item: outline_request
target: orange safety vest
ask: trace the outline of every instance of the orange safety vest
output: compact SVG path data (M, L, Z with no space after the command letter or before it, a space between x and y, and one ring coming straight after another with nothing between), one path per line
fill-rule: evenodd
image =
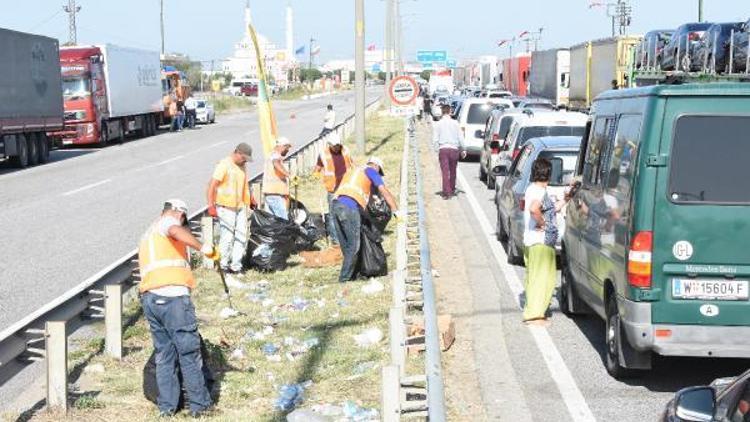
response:
M236 209L244 205L250 205L251 201L251 197L245 171L234 163L232 159L228 157L221 161L219 165L224 165L227 169L226 175L217 188L216 204L224 207Z
M320 160L323 164L322 175L324 184L328 192L333 193L336 189L336 176L335 167L333 159L333 154L331 153L329 148L325 148L321 153ZM345 167L347 171L352 167L353 163L349 152L347 148L344 146L341 153L344 159Z
M158 288L168 286L184 286L194 290L196 284L188 260L187 246L183 243L163 235L158 230L159 219L148 230L142 238L140 243L138 256L141 279L139 289L141 293Z
M348 170L344 176L341 183L336 191L335 197L346 196L351 198L354 200L364 209L366 208L370 198L372 183L365 173L366 167L361 167Z
M278 195L289 196L289 186L287 181L282 178L282 174L278 172L274 165L273 156L266 160L263 177L263 193L266 195Z

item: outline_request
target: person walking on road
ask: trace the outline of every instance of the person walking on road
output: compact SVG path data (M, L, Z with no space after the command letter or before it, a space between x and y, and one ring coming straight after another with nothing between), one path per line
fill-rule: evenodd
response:
M187 226L187 205L179 199L172 199L165 202L161 215L146 232L140 241L138 255L141 280L139 286L143 311L149 325L156 356L156 377L159 393L157 401L161 416L171 416L175 414L182 393L177 371L178 362L182 377L182 384L186 390L191 414L196 417L207 411L212 404L210 395L205 382L196 315L190 294L196 285L189 263L188 247L200 251L210 259L216 259L216 252L211 244L202 245L191 233Z
M264 170L262 191L265 199L265 210L277 217L288 220L288 204L290 192L289 187L290 183L296 183L296 177L292 177L289 172L284 163L284 159L291 149L291 143L286 137L279 137L272 152L266 161Z
M252 148L246 143L240 143L231 155L220 161L215 168L207 190L208 215L219 219L219 248L221 257L220 266L227 276L235 281L231 274L242 273L242 260L245 253L248 239L248 208L254 208L255 203L249 190L248 180L245 168L246 163L252 160Z
M325 136L333 130L335 126L336 114L331 104L327 104L327 110L324 117L324 121L323 128L320 134L321 136Z
M376 157L371 157L368 161L366 166L351 168L344 176L335 194L332 209L337 234L344 258L339 277L339 282L346 282L352 280L360 247L361 223L361 215L366 208L374 187L383 197L391 209L393 214L397 221L401 222L401 216L393 196L384 183L382 178L384 174L383 161Z
M544 158L539 158L532 164L531 183L527 188L524 197L526 205L524 212L524 259L526 267L525 290L525 304L523 312L523 319L527 324L538 325L543 325L547 324L546 314L549 307L556 282L556 252L555 248L558 236L558 229L556 225L556 213L562 209L569 199L568 193L564 199L554 202L548 193L547 188L552 172L552 166L550 161Z
M441 119L433 125L433 145L438 151L440 165L442 177L442 189L441 196L445 199L450 199L456 195L456 178L457 164L460 157L465 158L464 143L463 136L458 122L451 118L450 113L451 110L449 105L444 105L441 107L442 115Z
M328 147L323 150L318 158L317 164L313 174L317 177L321 177L327 193L327 201L329 209L329 214L326 220L326 224L330 239L334 245L338 245L338 239L334 222L331 213L335 191L339 186L344 176L354 165L351 155L346 147L342 145L340 137L335 133L328 136L327 141Z
M197 114L196 112L197 106L197 102L191 95L186 99L185 104L186 116L187 126L190 130L195 128Z

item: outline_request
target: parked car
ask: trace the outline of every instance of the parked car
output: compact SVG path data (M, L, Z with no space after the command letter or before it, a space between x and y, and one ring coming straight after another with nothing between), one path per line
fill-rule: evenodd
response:
M215 111L213 105L206 100L200 99L196 101L196 122L206 124L211 123L215 123Z
M538 158L547 158L552 164L552 172L547 191L553 201L564 198L565 189L569 186L575 172L582 137L572 136L562 136L560 137L543 137L530 139L523 148L521 153L508 170L499 174L506 177L501 185L497 185L495 195L495 201L497 208L497 219L496 234L497 238L505 247L509 263L524 266L523 254L524 214L525 205L524 197L526 189L531 182L531 168L534 161ZM564 210L556 214L560 240L565 231ZM559 256L560 248L560 241L558 240L557 251Z
M639 69L646 68L651 69L659 67L659 63L658 58L663 49L667 44L675 31L673 30L654 30L648 32L636 49L636 67Z
M745 271L750 262L745 244L750 234L750 192L744 184L731 182L744 179L749 144L735 140L745 138L750 119L750 88L743 83L667 85L607 92L595 99L576 174L581 183L568 208L563 245L564 264L559 299L562 312L574 314L591 310L605 320L605 366L613 377L627 376L634 369L650 369L652 355L750 359L750 273Z
M503 105L508 108L512 108L512 102L506 99L474 98L468 98L463 103L457 118L463 134L465 150L469 156L476 157L480 155L484 143L483 132L488 118L493 109L498 106Z
M748 59L748 52L750 41L750 19L741 25L740 32L735 32L733 46L733 61L732 72L737 73L746 72Z
M538 98L528 98L522 101L516 106L520 109L537 109L553 111L557 110L557 106L552 102L550 100Z
M750 370L737 377L720 378L715 380L708 386L687 387L679 390L666 406L659 421L664 422L713 421L746 421L750 419Z
M547 136L583 136L588 116L582 113L572 112L559 112L537 111L530 109L523 109L524 115L517 118L512 122L510 130L501 149L498 172L507 171L529 139Z
M710 26L696 45L694 51L690 57L690 71L706 71L712 73L724 73L728 67L729 53L729 44L733 31L736 33L741 31L743 23L738 22L736 23L719 23Z
M670 39L669 43L663 49L658 57L661 69L666 71L673 70L682 70L687 71L689 68L689 55L691 51L698 42L704 33L712 24L710 23L689 23L679 26Z
M500 155L502 146L504 143L514 117L522 115L520 111L505 107L501 107L492 111L482 134L484 141L483 147L479 159L479 179L487 185L488 189L495 189L496 178L493 169L500 165Z
M487 90L482 92L481 97L482 98L507 98L513 96L513 94L509 91L494 89L489 89Z

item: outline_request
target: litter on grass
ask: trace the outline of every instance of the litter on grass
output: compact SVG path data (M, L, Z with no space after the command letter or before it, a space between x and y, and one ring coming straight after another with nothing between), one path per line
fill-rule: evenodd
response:
M356 343L358 347L362 348L366 348L379 343L383 338L383 334L381 330L377 328L370 328L357 335L353 336Z
M264 355L269 356L276 354L279 350L279 346L276 345L272 343L267 343L262 346L262 350L264 354Z
M370 409L361 407L352 401L346 401L343 406L343 413L349 420L357 422L364 421L379 420L379 412L375 409Z
M227 286L230 288L235 289L244 290L249 288L249 286L241 281L236 279L234 276L228 275L225 278Z
M240 359L244 359L245 355L244 349L241 347L239 347L233 351L230 358L239 360Z
M275 402L275 407L283 411L289 411L293 409L303 402L303 396L304 390L312 385L312 381L305 381L307 382L296 384L287 384L282 386L279 391L279 395Z
M369 283L365 284L361 289L364 294L369 295L373 295L382 292L384 289L384 285L375 278L371 278Z
M226 307L221 310L219 314L222 319L226 319L237 316L239 314L237 310L236 310L232 308Z

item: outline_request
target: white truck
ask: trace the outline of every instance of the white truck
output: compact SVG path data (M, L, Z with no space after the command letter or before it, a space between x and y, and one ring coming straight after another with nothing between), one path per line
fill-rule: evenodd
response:
M455 86L452 73L450 70L440 70L438 71L433 71L430 76L428 84L430 94L441 93L446 93L446 95L452 94L455 89Z
M529 79L530 91L530 96L547 99L553 102L557 105L563 105L567 106L569 101L570 77L570 50L566 49L553 49L549 50L532 52L532 56Z

